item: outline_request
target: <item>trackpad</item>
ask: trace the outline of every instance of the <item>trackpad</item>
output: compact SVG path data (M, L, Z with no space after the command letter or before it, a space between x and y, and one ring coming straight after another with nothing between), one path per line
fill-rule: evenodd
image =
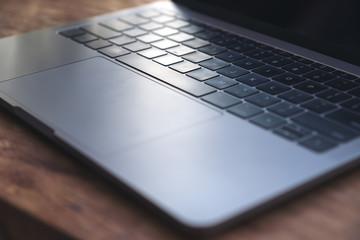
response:
M88 153L102 156L119 152L146 142L195 125L220 115L219 113L159 84L103 58L98 57L71 64L23 77L0 83L0 90L12 98L25 110L54 129L57 135L66 141Z

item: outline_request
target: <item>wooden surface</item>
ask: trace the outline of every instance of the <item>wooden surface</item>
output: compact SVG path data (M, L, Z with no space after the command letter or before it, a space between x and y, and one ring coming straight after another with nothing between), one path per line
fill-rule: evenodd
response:
M83 239L139 239L156 240L183 239L184 236L174 231L166 224L141 207L133 203L105 181L58 148L3 110L0 110L0 240L17 239L62 239L67 237ZM360 239L360 170L357 169L289 202L221 234L207 239L236 240L266 240L270 239L283 240L311 239L318 240L327 239L356 240ZM0 37L3 37L80 19L148 2L147 0L98 0L94 1L84 0L0 0Z

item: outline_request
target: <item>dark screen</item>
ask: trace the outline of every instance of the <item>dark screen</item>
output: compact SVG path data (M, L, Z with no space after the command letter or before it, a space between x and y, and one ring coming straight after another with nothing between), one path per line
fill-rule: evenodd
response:
M238 20L237 23L243 23L247 27L252 27L271 35L305 46L317 51L328 54L353 63L360 64L360 1L348 0L300 0L296 1L282 0L250 0L245 1L225 0L194 0L191 2L203 2L199 7L209 4L215 6L214 10L225 9L235 14L231 20ZM222 15L229 20L229 16L217 10L218 15ZM240 16L236 19L235 15ZM267 24L259 24L260 22Z

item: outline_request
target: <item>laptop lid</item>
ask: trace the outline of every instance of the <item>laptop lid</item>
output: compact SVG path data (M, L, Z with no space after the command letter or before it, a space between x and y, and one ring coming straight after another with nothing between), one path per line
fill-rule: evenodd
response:
M291 2L284 0L263 0L245 1L225 0L221 1L213 0L176 0L174 1L188 6L201 12L207 13L232 23L240 25L266 34L295 44L315 51L360 66L360 32L356 30L359 29L360 19L358 12L360 5L359 1L347 0L342 1L338 0L327 1L323 0L318 0L314 1L306 0Z

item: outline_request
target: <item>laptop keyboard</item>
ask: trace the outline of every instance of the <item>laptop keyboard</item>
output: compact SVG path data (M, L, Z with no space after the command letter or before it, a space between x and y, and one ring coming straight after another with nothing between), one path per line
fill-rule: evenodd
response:
M187 18L177 13L158 10L148 10L136 14L123 16L119 18L63 31L60 34L116 60L154 77L204 101L298 144L316 152L324 152L358 137L360 132L360 78L345 72L244 37L223 31Z

